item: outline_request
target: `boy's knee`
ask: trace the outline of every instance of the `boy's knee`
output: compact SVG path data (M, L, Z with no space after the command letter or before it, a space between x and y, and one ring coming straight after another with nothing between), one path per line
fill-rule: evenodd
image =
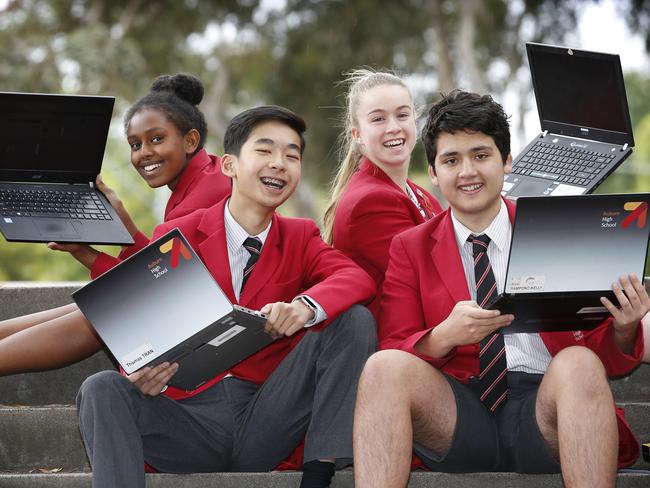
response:
M576 387L583 386L591 388L596 388L601 386L608 385L605 367L599 357L592 351L586 347L578 346L574 346L563 349L555 356L550 364L546 374L568 382Z
M100 401L109 397L119 390L132 384L122 375L115 371L102 371L87 378L82 384L77 395L76 402L78 409L81 405L82 400L94 399Z
M356 348L365 348L375 352L377 345L377 339L376 324L374 318L365 306L357 305L353 305L352 307L341 314L336 321L327 326L336 334L337 338L341 338L348 344Z
M360 381L360 388L394 388L404 384L408 379L409 364L411 361L411 355L407 352L396 350L384 350L375 353L367 360L362 373Z

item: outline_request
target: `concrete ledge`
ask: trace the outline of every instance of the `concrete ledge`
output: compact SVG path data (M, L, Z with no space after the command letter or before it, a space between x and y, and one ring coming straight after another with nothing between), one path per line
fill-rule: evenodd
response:
M90 469L83 446L78 427L77 410L71 406L49 406L47 407L0 407L0 471L19 472L25 473L40 468L49 469L62 468L66 471L82 471ZM645 403L628 403L624 405L628 420L635 433L642 439L650 439L650 402ZM650 464L640 458L634 466L638 468L644 467L650 469Z
M72 302L71 293L85 284L84 282L0 282L0 320L45 310L67 304Z
M228 473L177 475L147 475L146 486L150 488L288 488L299 488L301 473L275 473ZM563 486L560 475L521 475L506 473L453 474L416 472L412 474L408 488L481 488L490 487L511 488L546 488ZM88 472L77 474L62 474L0 475L0 485L4 488L91 488L91 476ZM618 488L648 488L650 481L650 473L622 473L618 475L617 484ZM331 488L354 488L353 477L351 471L342 471L337 473L332 482Z

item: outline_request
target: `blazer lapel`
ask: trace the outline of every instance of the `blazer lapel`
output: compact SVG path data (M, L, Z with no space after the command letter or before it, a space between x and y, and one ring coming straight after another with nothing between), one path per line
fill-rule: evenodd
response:
M450 212L447 213L439 224L433 231L431 235L433 241L432 254L433 263L437 270L440 278L455 302L469 300L470 296L465 275L457 245Z
M226 295L232 303L236 303L235 296L232 285L232 275L229 262L224 221L224 211L225 199L222 203L211 208L205 213L197 229L207 236L198 246L198 250L202 258L204 263Z
M280 222L277 214L274 213L270 230L265 243L262 249L260 257L251 273L242 293L240 296L240 305L247 306L256 295L265 285L269 283L269 279L275 272L281 260L282 238L280 234Z

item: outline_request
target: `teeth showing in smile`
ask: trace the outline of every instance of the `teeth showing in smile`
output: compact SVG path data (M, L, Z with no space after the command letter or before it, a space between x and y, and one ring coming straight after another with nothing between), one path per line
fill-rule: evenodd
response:
M152 163L154 164L149 164L143 167L144 171L147 173L153 172L154 171L163 165L160 163Z
M463 191L473 191L477 190L483 186L484 185L480 184L476 183L478 184L474 184L462 186L459 188Z
M405 142L405 140L403 139L398 139L394 140L388 141L383 144L384 146L390 148L394 148L400 146L402 146Z
M267 177L262 177L261 180L264 185L269 186L276 189L282 189L286 184L286 182L282 181L283 180Z

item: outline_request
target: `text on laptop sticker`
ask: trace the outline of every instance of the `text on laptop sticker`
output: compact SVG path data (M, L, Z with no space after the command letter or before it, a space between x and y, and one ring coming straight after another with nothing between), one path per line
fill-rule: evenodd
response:
M626 202L624 205L624 210L629 213L624 217L620 223L620 227L624 229L628 228L636 222L636 228L644 228L647 222L647 218L648 206L647 202ZM601 228L618 228L618 217L621 216L621 212L617 211L604 211L602 215L601 224Z
M176 268L179 264L181 255L186 260L191 260L192 255L187 247L179 238L176 237L164 243L158 249L164 254L171 252L170 263L171 269ZM168 268L163 263L163 258L159 258L149 263L148 267L152 274L156 279L168 272Z
M540 292L544 291L545 280L545 276L526 276L522 277L512 277L510 280L510 286L509 288L510 292L518 292L522 293Z

